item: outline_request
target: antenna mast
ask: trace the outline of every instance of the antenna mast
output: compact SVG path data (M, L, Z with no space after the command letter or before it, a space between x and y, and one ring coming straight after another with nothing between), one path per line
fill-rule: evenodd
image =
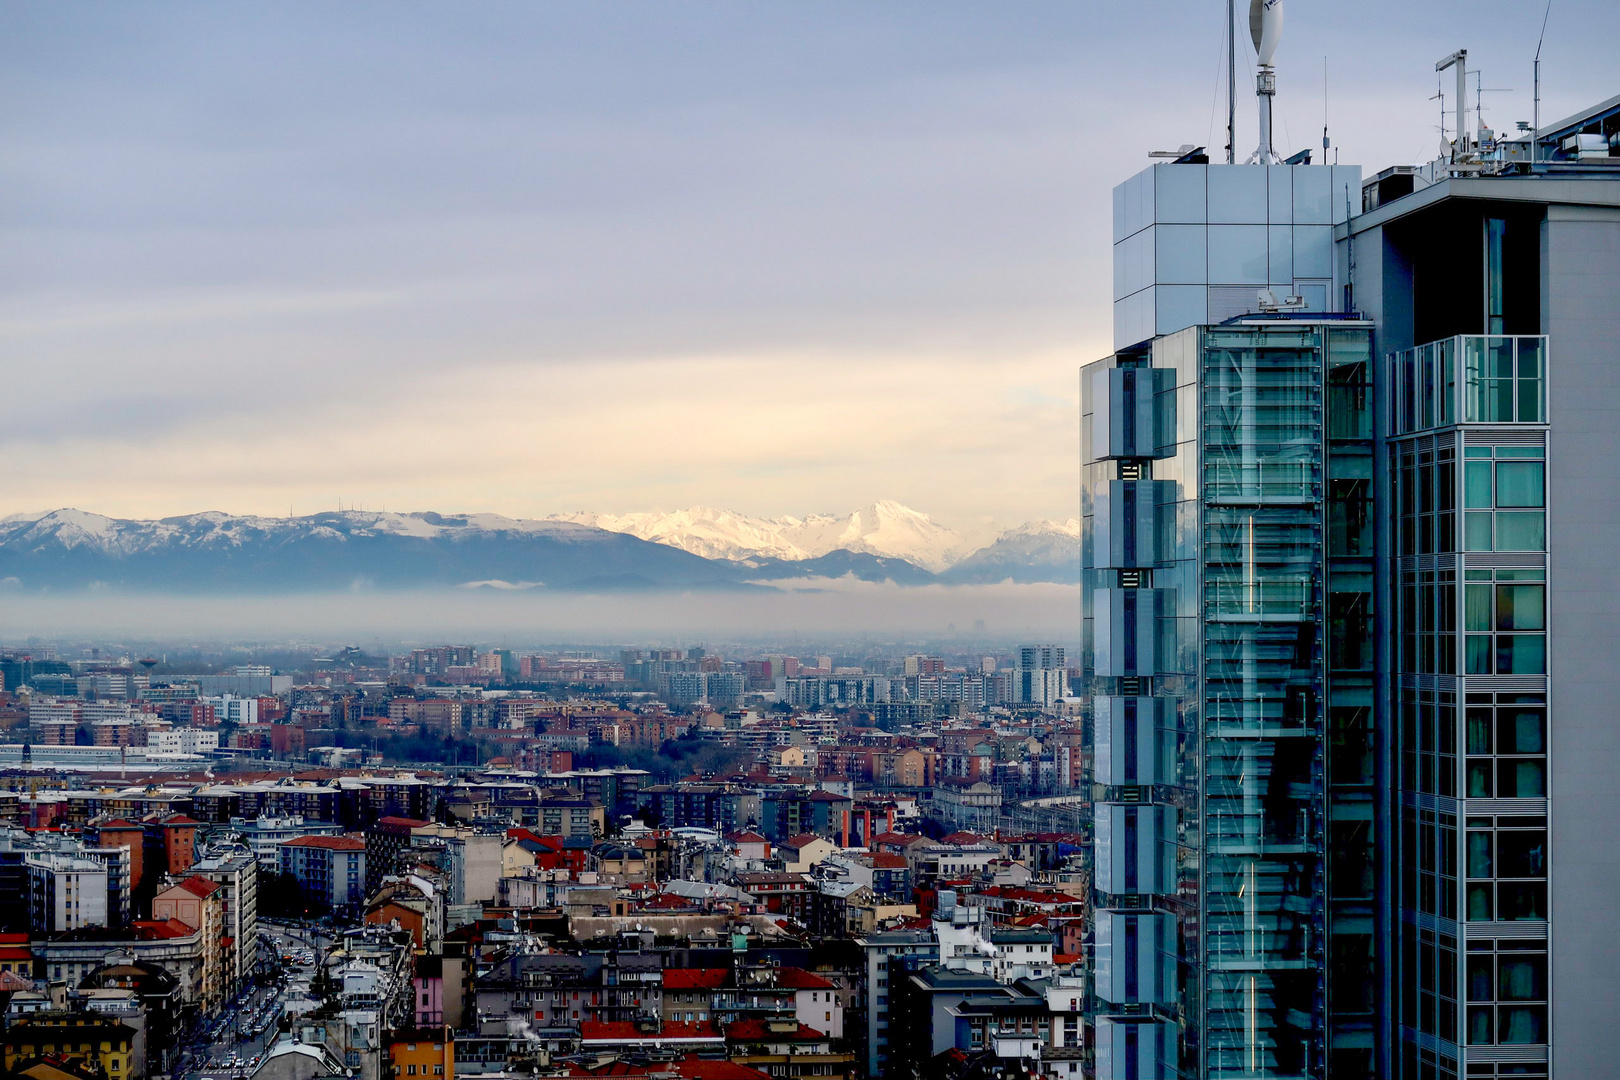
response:
M1531 145L1531 163L1538 161L1539 149L1539 62L1552 0L1548 0L1544 13L1544 17L1533 65L1534 81L1533 126Z
M1276 91L1275 71L1272 62L1283 22L1283 0L1251 0L1249 15L1251 36L1256 50L1257 66L1256 87L1259 116L1259 146L1247 163L1282 164L1281 160L1273 149L1272 132L1272 106Z
M1236 63L1235 35L1236 29L1236 0L1227 0L1228 104L1228 141L1226 147L1226 164L1235 164L1235 133L1236 89L1235 85L1237 68Z
M1456 77L1456 137L1452 144L1451 159L1453 163L1459 162L1468 149L1468 139L1466 117L1466 110L1467 49L1461 49L1437 62L1435 68L1437 74L1449 68L1455 67Z

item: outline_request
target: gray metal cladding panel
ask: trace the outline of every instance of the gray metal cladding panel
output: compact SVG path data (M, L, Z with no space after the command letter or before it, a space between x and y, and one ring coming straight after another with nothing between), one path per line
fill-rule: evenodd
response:
M1168 590L1103 588L1094 593L1095 674L1102 677L1136 677L1157 675L1173 658L1173 652L1168 651L1161 657L1161 622L1174 613L1174 597Z
M1155 458L1170 453L1175 425L1174 371L1160 368L1103 368L1091 373L1092 433L1091 459L1130 458Z
M1166 535L1170 522L1166 519L1174 505L1174 485L1166 481L1138 480L1107 480L1098 485L1094 495L1094 565L1105 568L1151 568L1161 561L1167 546L1173 545L1174 537Z
M1170 1021L1115 1017L1098 1017L1095 1030L1096 1036L1095 1059L1097 1080L1170 1080L1177 1075L1173 1067L1176 1038L1175 1026Z
M1175 808L1161 804L1096 803L1094 810L1094 870L1097 890L1108 895L1165 894L1172 886L1172 846L1165 839L1174 835Z
M1094 782L1109 786L1148 786L1172 782L1174 699L1163 697L1136 697L1102 696L1094 699Z
M1172 918L1168 913L1102 910L1097 912L1095 923L1094 985L1099 998L1113 1004L1171 1004L1175 994L1168 957L1173 929Z
M1615 703L1620 700L1620 300L1620 214L1595 208L1554 206L1546 226L1545 330L1548 335L1548 660L1551 686L1549 723L1551 827L1551 1024L1553 1076L1563 1077L1613 1076L1620 1057L1620 978L1620 832L1614 828L1615 807L1620 804L1620 728Z

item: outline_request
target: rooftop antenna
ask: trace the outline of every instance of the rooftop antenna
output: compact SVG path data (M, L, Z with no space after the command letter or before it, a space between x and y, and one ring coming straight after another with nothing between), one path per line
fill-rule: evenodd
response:
M1466 110L1467 49L1460 49L1437 62L1435 69L1437 74L1449 68L1454 68L1456 73L1456 137L1451 146L1451 161L1456 164L1468 150L1468 141L1466 118ZM1442 128L1442 141L1444 141L1444 132Z
M1323 116L1324 120L1322 144L1323 156L1322 164L1328 164L1327 155L1330 145L1328 130L1328 58L1325 54L1323 61L1323 88Z
M1272 61L1280 36L1283 20L1283 0L1251 0L1249 14L1251 36L1256 52L1257 71L1256 86L1259 117L1259 144L1254 154L1248 159L1248 163L1282 164L1273 148L1272 129L1272 105L1276 90L1275 70Z
M1511 92L1512 88L1483 88L1483 72L1476 68L1472 73L1476 82L1476 149L1487 148L1495 136L1495 132L1486 125L1484 120L1483 97L1484 92Z
M1234 164L1236 140L1235 129L1236 95L1236 48L1235 44L1236 22L1236 0L1228 0L1227 4L1228 102L1228 141L1226 147L1226 164Z
M1533 128L1531 144L1531 158L1532 164L1538 160L1540 138L1539 111L1539 62L1552 0L1547 0L1544 16L1533 65L1534 80Z

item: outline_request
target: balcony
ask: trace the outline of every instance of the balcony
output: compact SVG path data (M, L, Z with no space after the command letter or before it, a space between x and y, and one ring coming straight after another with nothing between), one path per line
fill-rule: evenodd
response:
M1042 1051L1042 1042L1039 1036L1031 1034L997 1034L992 1035L990 1042L992 1052L997 1058L1013 1060L1040 1060Z
M1316 607L1316 587L1313 580L1262 575L1257 577L1251 569L1245 578L1234 580L1217 578L1218 571L1212 569L1205 588L1207 617L1221 622L1300 622L1314 620Z
M1459 335L1389 354L1391 434L1400 435L1463 423L1547 423L1545 399L1549 342L1545 335Z

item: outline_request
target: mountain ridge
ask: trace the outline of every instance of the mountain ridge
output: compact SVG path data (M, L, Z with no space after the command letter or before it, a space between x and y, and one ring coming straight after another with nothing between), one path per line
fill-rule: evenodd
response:
M1078 580L1078 522L1032 522L1004 532L988 545L968 550L960 535L897 503L883 501L849 514L767 519L699 508L676 515L622 515L613 530L579 520L588 514L522 519L493 514L402 513L344 510L287 518L207 512L148 520L115 518L72 508L0 517L0 588L40 591L87 588L197 592L278 592L451 587L588 591L651 589L751 589L790 579L846 577L905 585ZM1063 568L1072 545L1074 570Z
M768 518L699 505L665 513L655 511L616 515L584 511L545 518L595 526L680 548L705 557L736 561L762 557L798 561L818 558L839 550L905 560L937 574L973 552L978 546L948 527L933 521L929 516L893 500L880 500L846 514L817 514Z

